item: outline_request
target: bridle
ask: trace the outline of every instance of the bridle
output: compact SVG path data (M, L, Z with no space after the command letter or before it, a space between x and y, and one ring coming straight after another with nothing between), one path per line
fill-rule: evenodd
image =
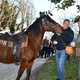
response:
M43 23L44 30L46 31L46 28L45 25L48 26L51 29L52 32L54 32L54 30L59 24L55 25L54 28L50 25L44 19L42 19L42 23ZM56 33L58 32L58 33L61 33L62 32L56 31ZM44 25L44 24L46 24Z

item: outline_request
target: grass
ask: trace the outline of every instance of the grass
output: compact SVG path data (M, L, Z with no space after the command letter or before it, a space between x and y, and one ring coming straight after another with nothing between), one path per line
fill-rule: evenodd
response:
M55 56L51 57L49 61L48 60L46 64L44 68L43 66L43 68L40 72L38 79L39 80L56 80L57 78L57 69ZM71 57L71 61L70 65L68 61L66 61L65 66L65 76L66 80L77 80L78 74L77 65L76 60L73 64L72 59L72 55Z

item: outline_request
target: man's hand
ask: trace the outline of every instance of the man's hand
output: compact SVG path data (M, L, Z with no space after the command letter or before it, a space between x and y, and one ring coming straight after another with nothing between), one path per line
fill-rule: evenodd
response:
M71 42L70 45L70 46L75 47L75 42Z
M44 46L47 47L47 45Z
M57 41L53 41L53 44L58 44L58 42Z

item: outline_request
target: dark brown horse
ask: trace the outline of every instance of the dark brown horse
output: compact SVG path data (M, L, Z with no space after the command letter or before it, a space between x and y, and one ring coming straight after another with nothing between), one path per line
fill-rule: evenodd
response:
M26 80L29 80L31 69L34 61L38 55L39 51L38 53L40 45L42 41L44 34L46 31L51 31L56 33L57 32L62 32L62 26L61 26L53 20L47 15L42 16L44 17L40 17L25 31L24 32L27 36L28 34L28 42L27 47L23 47L22 50L21 60L21 64L18 72L18 76L17 76L16 80L20 80L20 78L25 69L27 68L27 72L26 70L27 73L27 77ZM7 54L6 58L7 62L5 60L5 63L10 63L14 62L14 56L10 54L11 48L12 47L8 47ZM3 62L4 50L5 46L2 45L2 47L0 47L0 61ZM3 46L3 51L2 49Z

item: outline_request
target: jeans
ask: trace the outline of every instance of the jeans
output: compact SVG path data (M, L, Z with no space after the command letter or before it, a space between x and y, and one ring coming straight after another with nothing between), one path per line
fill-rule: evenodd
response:
M65 51L65 49L63 50L56 50L56 55L57 67L57 72L58 76L57 79L64 80L65 80L65 72L64 65L68 56Z
M45 53L45 57L46 59L47 51L47 47L43 47L42 52L42 56L41 54L42 58Z
M80 80L80 57L77 57L77 61L78 67L78 79Z
M47 57L50 57L51 49L52 48L48 48L47 51Z

